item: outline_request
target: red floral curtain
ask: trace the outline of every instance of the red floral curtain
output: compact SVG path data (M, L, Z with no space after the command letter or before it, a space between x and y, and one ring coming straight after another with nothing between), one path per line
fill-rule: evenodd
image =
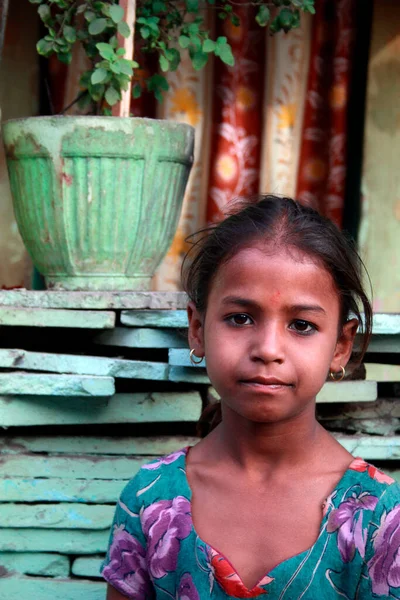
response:
M234 69L219 61L214 66L214 89L209 185L207 208L207 220L211 222L220 220L223 216L225 207L232 198L245 195L252 195L258 192L261 144L263 80L261 76L264 70L265 37L256 22L254 7L246 6L237 10L241 23L239 28L227 22L223 24L217 34L226 36L231 46L235 60Z
M320 0L313 23L311 54L304 119L299 172L297 186L297 196L299 200L311 205L341 226L343 214L346 174L346 145L347 113L355 34L355 0Z

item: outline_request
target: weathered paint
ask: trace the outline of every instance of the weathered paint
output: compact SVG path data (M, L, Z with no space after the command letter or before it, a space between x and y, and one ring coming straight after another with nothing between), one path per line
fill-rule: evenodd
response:
M3 455L0 460L0 478L10 478L10 482L15 478L21 477L31 479L32 477L76 479L81 478L85 480L96 479L130 479L144 463L152 458L126 456L122 457L110 456L64 456L28 455L19 454L15 455Z
M326 414L322 418L330 418L341 419L343 420L348 418L357 419L375 419L389 417L400 419L400 404L397 398L380 398L377 400L367 404L357 402L338 406L333 405Z
M67 425L115 423L143 423L181 421L197 421L201 412L202 402L198 392L183 392L179 393L165 392L155 392L157 393L117 394L109 398L90 398L90 400L70 397L63 398L44 396L24 396L0 397L0 426Z
M106 551L109 534L109 530L62 530L44 529L39 532L37 528L2 528L0 531L0 552L54 552L56 549L58 553L79 555L92 554Z
M175 436L117 437L111 437L79 436L75 435L67 436L36 436L12 437L0 435L0 456L4 454L27 453L47 453L82 454L126 455L160 456L171 453L179 448L193 445L199 441L196 437Z
M205 369L196 369L188 367L171 366L169 370L169 380L176 382L183 382L205 384L211 384Z
M0 402L7 402L5 396L15 396L19 395L32 396L77 397L85 398L98 397L111 397L115 392L115 385L113 377L94 377L86 375L46 374L39 374L14 372L12 373L0 373Z
M116 316L114 312L101 311L86 311L55 309L0 307L0 325L7 326L46 327L98 329L112 329L115 325Z
M104 345L125 347L138 348L188 348L187 335L183 332L164 329L137 328L131 330L117 327L113 331L103 332L94 338L95 343Z
M92 292L56 291L0 290L0 306L50 309L87 309L91 310L146 309L163 310L186 309L187 297L184 292L122 292L108 291Z
M365 364L367 375L367 379L372 380L379 382L396 382L400 381L400 365L396 365L372 363L367 363Z
M54 553L28 553L0 552L0 572L17 573L29 575L53 577L68 577L70 570L69 557Z
M34 600L53 600L57 599L68 600L104 600L106 593L106 584L102 582L51 579L35 577L30 578L26 577L4 577L0 579L0 600L4 600L32 598Z
M367 460L400 460L400 435L381 436L361 435L362 434L351 435L340 433L334 433L334 437L351 453L356 456L361 456Z
M165 311L159 310L128 311L126 310L121 313L120 321L123 325L131 327L145 327L168 328L172 328L183 329L188 327L188 318L186 310Z
M84 355L56 354L37 352L30 352L18 349L0 349L0 368L22 369L28 371L41 371L99 376L107 376L123 378L159 380L168 380L169 368L167 363L161 363L145 361L137 361Z
M73 561L72 568L71 570L73 575L80 577L101 578L100 569L101 563L104 557L99 557L90 557L78 558Z
M40 504L31 505L22 503L5 503L0 505L0 536L2 528L72 529L81 529L98 530L109 529L111 525L115 507L106 505L90 505L74 503Z
M190 360L189 348L187 346L185 349L170 347L168 354L168 361L171 366L188 367L200 369L204 369L206 364L205 359L199 364L193 364Z
M125 481L121 479L110 480L81 478L73 479L65 479L53 477L45 478L36 477L36 473L32 473L32 478L16 477L0 478L0 502L65 502L98 504L115 503L120 495ZM131 476L135 475L133 470Z
M385 334L381 334L372 336L368 349L368 353L400 353L400 334L395 334L391 335Z
M15 120L3 123L3 134L16 218L21 236L34 263L45 277L48 288L71 290L148 290L155 271L172 242L178 221L186 185L193 160L194 130L190 125L165 120L87 116L54 117L50 116Z

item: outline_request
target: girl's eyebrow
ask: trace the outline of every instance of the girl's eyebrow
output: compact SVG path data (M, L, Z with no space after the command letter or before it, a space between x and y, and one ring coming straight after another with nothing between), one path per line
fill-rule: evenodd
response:
M222 304L233 304L238 305L244 307L248 307L261 308L259 304L256 302L252 300L240 297L234 296L228 296L224 298L223 297Z
M222 299L222 304L234 304L243 307L251 307L257 309L261 309L260 305L256 301L240 297L234 296L228 296ZM291 313L306 312L312 312L321 313L326 315L325 309L319 305L315 305L300 304L296 305L292 305L285 307L287 312Z
M294 305L289 308L294 312L317 312L322 313L326 315L326 312L321 306L317 305L303 305L299 304L301 305Z

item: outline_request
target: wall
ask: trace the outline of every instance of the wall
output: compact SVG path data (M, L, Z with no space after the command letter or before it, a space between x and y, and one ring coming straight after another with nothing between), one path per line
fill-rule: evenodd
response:
M363 257L370 275L374 292L374 310L381 312L400 312L400 171L399 166L400 138L400 3L396 0L375 0L369 68L365 133L362 219L359 239Z
M9 10L3 52L0 65L0 104L2 120L38 114L39 102L39 95L38 58L35 47L38 36L38 31L36 13L36 7L25 0L12 0L9 4ZM18 232L14 217L3 148L0 143L0 288L22 286L24 282L24 276L30 269L22 241Z

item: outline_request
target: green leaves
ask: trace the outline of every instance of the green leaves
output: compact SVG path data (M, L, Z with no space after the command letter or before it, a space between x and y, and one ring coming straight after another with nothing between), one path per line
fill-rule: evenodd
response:
M102 68L97 68L92 74L91 79L91 83L94 85L98 84L103 83L105 82L108 76L108 72L106 69Z
M222 61L226 64L230 66L234 66L235 62L232 52L231 46L228 43L226 37L219 37L216 41L215 55L220 57Z
M97 48L101 57L107 60L112 60L114 56L114 50L112 46L110 44L106 43L100 43L96 44L96 48Z
M206 8L212 7L218 18L239 27L238 0L142 0L136 0L136 35L140 40L142 53L154 53L160 70L143 81L134 73L139 67L138 63L129 59L123 48L119 48L119 39L130 37L132 24L124 21L124 11L118 0L27 0L36 7L47 34L37 42L37 52L46 57L56 54L60 61L68 64L71 60L74 43L81 43L93 67L81 77L80 104L86 111L89 107L99 113L110 114L111 107L120 100L122 93L133 79L132 94L137 99L146 87L160 102L169 84L164 75L179 68L182 56L187 53L195 70L203 69L212 56L231 67L236 63L228 39L224 36L213 38L209 28ZM315 0L252 0L251 4L256 7L256 21L260 27L268 27L271 34L281 31L287 32L299 26L302 12L315 13Z
M258 12L256 16L256 20L257 22L261 27L265 27L268 23L270 19L271 14L269 9L267 6L263 5L259 7Z
M124 16L124 12L123 8L118 5L111 5L109 9L109 14L114 23L117 24L121 22Z
M76 31L74 27L67 25L65 25L63 29L64 37L66 41L70 44L72 44L76 41L77 37Z
M105 94L105 98L107 102L110 106L114 106L121 98L121 94L117 89L113 87L109 87L106 91Z
M44 23L48 22L51 18L51 11L49 6L45 4L42 4L38 9L38 13L41 19Z
M118 33L125 38L128 38L130 35L130 28L126 22L124 21L122 21L118 23Z
M104 18L96 18L92 20L91 21L89 25L88 31L90 35L97 35L101 33L106 29L107 25L107 20Z

